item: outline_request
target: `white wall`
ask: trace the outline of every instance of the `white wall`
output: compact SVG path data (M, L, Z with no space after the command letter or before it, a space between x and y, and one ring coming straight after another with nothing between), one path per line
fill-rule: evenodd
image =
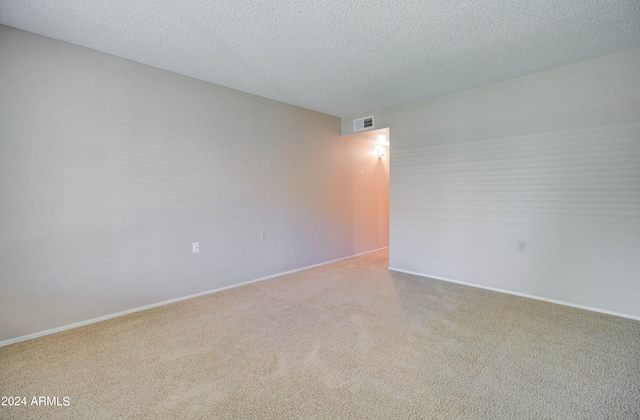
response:
M390 227L390 264L392 268L580 305L640 318L640 48L594 60L375 113L376 127L392 127ZM357 117L342 119L342 134L349 134ZM517 252L517 240L527 241L527 253Z
M378 223L376 216L388 206L387 197L365 191L388 188L369 143L357 138L340 138L340 119L217 86L0 25L0 341L10 339L186 295L214 289L387 246L388 225ZM200 241L200 254L192 254L191 242ZM260 242L260 232L268 231L268 242Z

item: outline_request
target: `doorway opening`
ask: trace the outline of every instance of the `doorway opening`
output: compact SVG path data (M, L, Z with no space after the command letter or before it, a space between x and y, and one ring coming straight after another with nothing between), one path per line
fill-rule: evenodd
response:
M357 171L352 191L353 203L352 221L353 231L353 240L357 249L378 250L389 248L389 219L390 169L390 128L382 128L365 132L357 133L347 136L348 139L354 141L353 147L356 152L353 170Z

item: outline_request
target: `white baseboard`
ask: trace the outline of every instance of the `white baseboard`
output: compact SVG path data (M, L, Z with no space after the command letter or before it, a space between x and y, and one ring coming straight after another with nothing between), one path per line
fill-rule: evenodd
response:
M587 306L538 296L521 293L509 290L491 287L457 280L410 271L391 267L388 267L389 270L395 271L418 276L454 283L498 292L533 299L553 303L576 308L592 311L640 321L640 316L635 316Z
M152 304L139 307L87 320L18 337L0 341L0 347L1 347L36 338L91 324L137 312L181 301L213 293L245 285L274 278L337 262L375 252L388 248L387 246L377 249L312 265L275 274L227 286L185 296L167 300Z

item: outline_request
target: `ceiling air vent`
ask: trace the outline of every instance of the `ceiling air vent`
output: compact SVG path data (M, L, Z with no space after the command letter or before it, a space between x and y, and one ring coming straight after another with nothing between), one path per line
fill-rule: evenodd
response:
M366 129L373 128L374 124L374 116L369 116L371 117L367 117L354 120L354 131L361 131Z

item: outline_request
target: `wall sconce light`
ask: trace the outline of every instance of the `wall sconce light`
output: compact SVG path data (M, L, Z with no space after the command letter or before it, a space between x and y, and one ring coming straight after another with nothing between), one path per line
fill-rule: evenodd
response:
M384 149L379 147L378 149L377 147L377 155L378 159L381 159L384 155L385 157L385 153Z

